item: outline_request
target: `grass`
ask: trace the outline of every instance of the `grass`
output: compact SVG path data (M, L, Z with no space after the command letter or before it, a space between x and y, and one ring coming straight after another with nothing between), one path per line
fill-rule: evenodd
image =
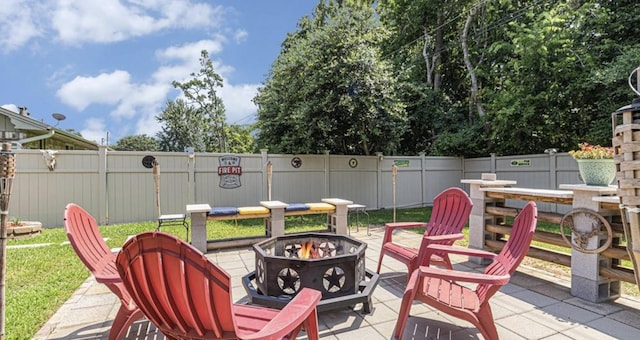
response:
M89 277L90 273L79 259L68 242L63 228L43 229L43 234L31 238L16 240L8 240L6 273L5 339L31 339L35 334L84 281ZM265 235L262 220L239 220L237 224L233 221L209 221L207 229L208 239L216 239ZM119 225L101 226L100 230L109 247L118 248L125 242L128 236L155 229L155 222L144 222ZM324 215L307 215L303 217L287 217L286 232L291 233L326 229ZM430 213L430 209L411 209L399 211L398 221L407 221L412 220L427 221ZM370 224L381 225L393 219L393 210L370 211ZM169 225L161 229L182 239L186 237L184 227L179 225ZM46 246L34 247L16 247L37 244L50 244Z
M66 244L67 239L63 228L44 229L42 235L22 240L8 240L6 280L6 308L5 339L27 339L32 337L87 278L91 275L78 258L70 245ZM239 220L237 224L233 221L208 221L207 234L209 239L256 236L264 235L264 227L261 220ZM103 237L107 238L107 244L113 248L120 247L130 235L155 229L156 224L152 222L100 226ZM325 228L325 215L306 215L303 219L299 216L287 217L286 226L287 233L321 230ZM421 208L397 210L397 221L428 221L432 210ZM371 225L382 225L393 220L393 210L369 211ZM527 264L568 276L570 272L569 268L558 266L537 260L530 260ZM185 239L185 229L179 225L170 225L162 228L163 231ZM558 226L539 222L538 230L557 232ZM625 293L637 293L637 286L623 283L627 288ZM47 246L16 248L12 246L22 246L51 243ZM467 238L457 243L462 246L467 246L468 228L464 228ZM566 248L557 247L553 250L568 252ZM415 233L422 233L421 228L415 228Z

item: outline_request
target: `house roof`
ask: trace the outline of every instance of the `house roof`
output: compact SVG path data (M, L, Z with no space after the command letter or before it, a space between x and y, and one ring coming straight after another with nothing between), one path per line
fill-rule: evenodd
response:
M62 142L75 145L79 149L87 149L98 150L98 144L94 141L90 141L75 134L56 128L52 126L36 120L27 115L19 114L1 107L0 108L0 115L6 116L14 126L16 131L29 132L30 134L47 133L54 131L53 135L49 138L53 138Z

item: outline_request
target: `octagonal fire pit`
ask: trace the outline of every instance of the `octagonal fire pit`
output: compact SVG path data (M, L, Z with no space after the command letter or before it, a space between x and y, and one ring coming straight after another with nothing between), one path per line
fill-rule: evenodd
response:
M379 278L378 274L368 271L365 266L365 252L367 244L347 236L321 233L306 233L276 237L253 245L256 258L255 271L243 277L243 284L252 303L278 308L282 308L304 287L316 289L322 293L322 299L317 308L321 311L351 306L363 302L363 313L371 312L371 296Z

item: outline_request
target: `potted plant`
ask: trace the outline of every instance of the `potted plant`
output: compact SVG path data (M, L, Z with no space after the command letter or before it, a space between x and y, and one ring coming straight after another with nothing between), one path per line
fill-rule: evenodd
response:
M598 145L593 145L585 142L579 144L579 150L573 150L568 152L577 162L581 179L588 185L601 186L607 186L615 179L616 171L614 160L614 149L611 147L605 147Z

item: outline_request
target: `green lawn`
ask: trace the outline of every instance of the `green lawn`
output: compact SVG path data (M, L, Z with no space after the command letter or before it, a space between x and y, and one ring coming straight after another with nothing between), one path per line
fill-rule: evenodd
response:
M22 240L8 240L6 279L6 320L5 329L6 339L27 339L32 337L56 311L89 276L89 272L77 257L70 245L65 243L67 239L63 228L44 229L42 235ZM208 239L215 239L264 235L264 228L262 220L241 220L236 223L232 221L209 221L207 231ZM152 222L101 226L102 237L108 238L107 243L112 248L120 247L128 236L155 229L156 224ZM298 216L287 217L286 232L291 233L324 229L326 223L324 215L306 215L302 218ZM427 208L397 210L397 221L428 221L431 211ZM371 225L382 225L393 220L393 210L369 211ZM179 226L163 226L162 230L185 239L185 231L183 227ZM557 232L557 225L539 223L538 230ZM47 246L15 248L15 246L22 246L51 243ZM458 242L462 247L467 245L466 239ZM637 293L637 289L634 284L632 289L626 289ZM423 233L418 227L414 232ZM550 266L545 261L541 266ZM556 247L556 251L567 251ZM466 227L464 232L468 234Z
M89 277L90 273L77 257L71 246L67 242L66 235L63 228L43 229L42 235L20 240L8 240L6 279L6 307L5 339L27 339L32 337L85 280ZM262 220L241 220L236 223L232 221L222 221L208 222L208 239L214 239L265 235ZM102 226L100 231L110 247L115 248L120 247L128 236L155 229L155 222L147 222L118 225ZM307 215L303 217L287 217L286 232L291 233L313 230L323 230L326 222L324 215ZM430 209L408 209L398 213L398 220L406 221L410 220L427 221ZM381 225L393 219L392 210L371 211L371 224ZM186 230L181 226L163 226L162 230L184 239ZM50 244L45 246L27 247L27 245Z

